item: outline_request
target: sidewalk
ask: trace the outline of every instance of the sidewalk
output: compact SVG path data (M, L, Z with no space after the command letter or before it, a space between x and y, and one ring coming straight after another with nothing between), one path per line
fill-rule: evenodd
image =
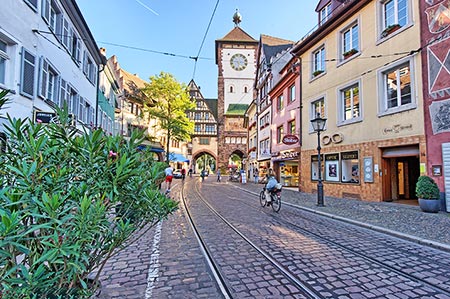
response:
M353 199L329 197L325 195L324 197L325 207L317 207L317 194L305 193L285 188L282 192L282 200L283 204L294 205L305 210L372 229L423 244L428 245L450 252L450 213L443 212L435 213L428 213L422 212L418 206L388 202L367 202ZM263 188L263 184L246 183L248 184L230 183L237 187L251 192L257 195Z

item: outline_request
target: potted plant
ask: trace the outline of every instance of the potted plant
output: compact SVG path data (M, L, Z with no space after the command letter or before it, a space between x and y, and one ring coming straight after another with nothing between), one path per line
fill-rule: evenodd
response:
M350 50L343 53L344 60L345 59L346 59L352 56L357 53L358 53L358 50L354 48L350 49Z
M387 37L387 36L395 31L401 27L399 24L394 24L387 26L383 31L381 35L383 37Z
M440 191L437 185L431 177L423 175L425 176L420 176L417 182L416 187L416 195L418 198L420 208L425 212L437 213L440 209Z

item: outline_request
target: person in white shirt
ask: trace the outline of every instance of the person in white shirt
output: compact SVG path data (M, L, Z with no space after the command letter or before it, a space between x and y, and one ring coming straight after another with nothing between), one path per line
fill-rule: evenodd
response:
M170 192L172 180L173 178L173 169L169 164L168 166L165 170L165 174L166 176L165 180L166 184L166 194Z

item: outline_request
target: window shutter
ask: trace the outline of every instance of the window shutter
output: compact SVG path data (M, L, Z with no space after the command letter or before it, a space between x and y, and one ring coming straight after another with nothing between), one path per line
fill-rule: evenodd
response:
M41 11L42 16L47 23L50 23L50 8L51 4L50 1L52 0L42 0L42 13Z
M40 59L40 66L39 91L38 95L44 98L45 99L47 95L48 73L48 63L43 56Z
M88 64L87 55L87 51L84 51L83 56L83 72L86 76L88 73Z
M25 48L22 48L21 75L21 80L20 91L23 95L31 98L34 96L35 66L36 59L34 55L26 50Z

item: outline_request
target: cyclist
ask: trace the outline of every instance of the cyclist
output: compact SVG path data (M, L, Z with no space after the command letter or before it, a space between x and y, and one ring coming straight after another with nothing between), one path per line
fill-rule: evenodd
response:
M273 190L278 182L274 175L273 174L269 174L271 175L268 175L268 179L265 187L266 191L266 199L269 204L271 202L270 191Z

